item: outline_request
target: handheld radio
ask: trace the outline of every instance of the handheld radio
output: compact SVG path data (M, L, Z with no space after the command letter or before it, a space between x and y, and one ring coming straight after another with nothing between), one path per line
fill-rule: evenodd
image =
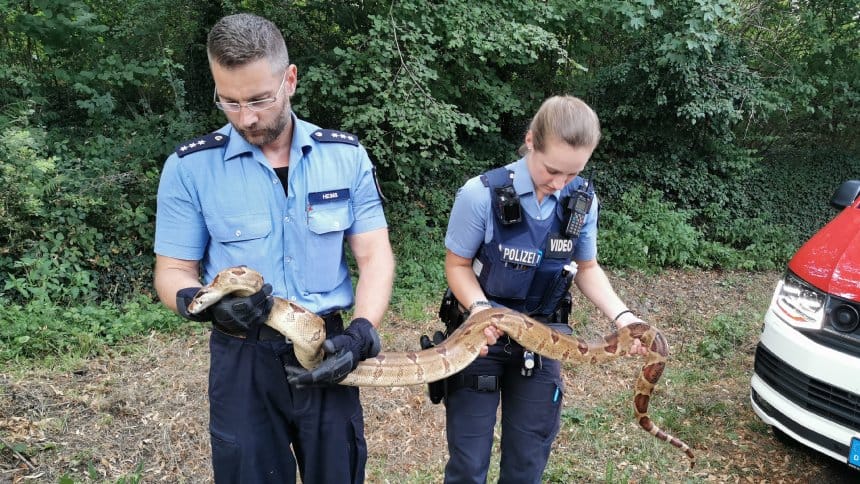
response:
M591 189L591 181L592 175L590 174L588 179L586 179L582 186L568 197L565 209L568 215L563 232L566 237L573 239L578 237L585 222L585 218L589 211L594 197L593 189Z

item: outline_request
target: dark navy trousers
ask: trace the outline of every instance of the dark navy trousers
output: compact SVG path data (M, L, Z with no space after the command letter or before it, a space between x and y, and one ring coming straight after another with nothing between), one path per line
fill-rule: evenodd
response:
M325 388L295 388L287 383L283 363L299 366L291 347L283 338L267 341L257 341L255 337L241 339L213 330L210 340L210 366L209 383L211 447L215 482L219 484L296 483L296 465L304 483L363 483L367 453L362 412L358 388L337 385Z
M531 377L522 376L523 350L516 342L504 337L490 347L488 357L480 357L461 373L465 375L493 375L499 378L499 391L480 391L468 387L456 389L446 396L446 426L449 454L449 460L445 469L445 484L486 483L498 406L501 401L501 455L499 483L540 483L542 474L548 460L552 444L559 431L563 392L563 384L560 374L560 362L543 357L541 367L536 366Z

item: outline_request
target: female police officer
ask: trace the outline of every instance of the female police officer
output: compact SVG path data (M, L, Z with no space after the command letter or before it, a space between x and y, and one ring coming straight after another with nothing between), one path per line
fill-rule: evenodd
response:
M547 99L535 115L526 134L520 160L471 179L458 191L451 213L446 238L446 274L451 291L463 307L473 313L495 305L512 308L568 332L567 317L570 307L563 304L572 278L583 294L620 327L638 320L619 298L596 260L597 203L592 187L580 176L600 138L599 120L593 110L577 97L559 96ZM563 392L559 362L526 352L514 341L502 336L489 349L489 353L447 381L446 411L449 458L445 471L446 483L486 482L497 409L501 399L502 415L500 482L520 483L539 482L559 426ZM645 353L638 341L634 351Z

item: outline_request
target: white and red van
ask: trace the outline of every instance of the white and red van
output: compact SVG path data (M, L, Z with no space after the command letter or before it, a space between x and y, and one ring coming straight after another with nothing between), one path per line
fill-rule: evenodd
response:
M790 261L785 276L779 281L764 319L764 326L755 354L754 372L751 382L751 402L756 413L783 440L788 437L842 462L860 469L860 196L860 179L843 182L832 197L831 204L843 210L800 248Z

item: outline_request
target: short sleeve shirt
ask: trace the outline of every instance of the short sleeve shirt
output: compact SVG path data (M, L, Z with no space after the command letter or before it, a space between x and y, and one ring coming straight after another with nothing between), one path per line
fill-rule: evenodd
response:
M293 116L293 135L291 148L287 196L278 177L259 148L250 144L229 124L215 132L230 138L221 146L199 150L184 156L174 153L166 161L160 180L156 221L155 252L160 255L186 260L200 260L204 282L211 281L218 272L232 266L245 265L262 273L276 296L293 300L317 313L352 307L354 297L344 250L345 237L387 227L372 165L365 150L352 135L340 133L335 136Z

